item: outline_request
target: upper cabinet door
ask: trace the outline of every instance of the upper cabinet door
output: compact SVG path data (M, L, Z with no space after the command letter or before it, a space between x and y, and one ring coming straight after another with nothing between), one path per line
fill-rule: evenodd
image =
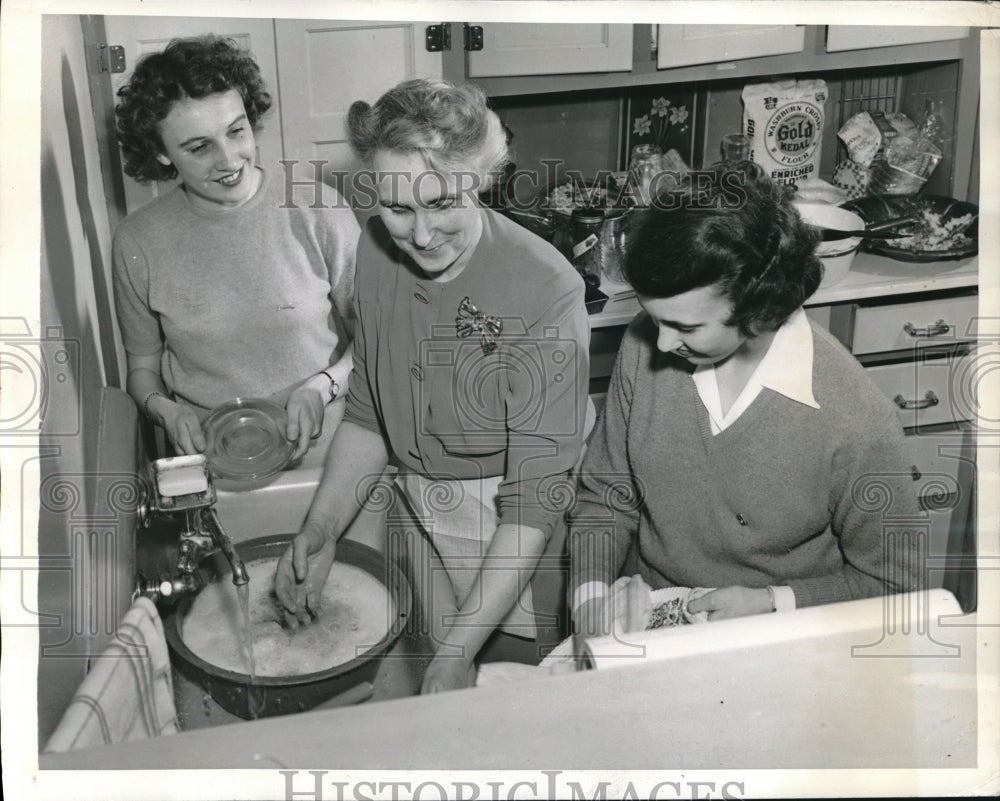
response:
M967 38L970 31L970 27L950 26L827 26L826 52L833 52L859 49L931 42Z
M280 65L279 87L282 103L282 123L285 159L291 161L295 181L309 181L316 175L310 161L322 160L323 181L334 185L350 198L349 187L329 171L351 172L359 168L348 142L346 124L348 108L356 99L373 103L387 90L403 80L418 77L441 77L442 54L427 52L424 46L424 23L380 21L350 22L330 20L279 20L274 22L277 55Z
M262 121L260 129L255 132L258 163L268 169L278 169L282 151L278 83L272 19L260 19L189 17L122 16L106 15L104 19L108 42L124 47L127 72L111 74L113 102L118 103L117 91L132 75L137 59L146 54L163 50L171 39L211 33L230 38L253 53L273 101L272 108ZM132 212L174 185L176 181L141 184L123 175L126 198L126 211Z
M805 40L805 27L792 25L657 25L657 68L662 69L685 66L723 62L757 57L802 52Z
M469 52L468 63L469 78L484 77L627 71L632 70L632 26L624 24L581 23L575 24L505 23L477 23L483 27L483 50Z

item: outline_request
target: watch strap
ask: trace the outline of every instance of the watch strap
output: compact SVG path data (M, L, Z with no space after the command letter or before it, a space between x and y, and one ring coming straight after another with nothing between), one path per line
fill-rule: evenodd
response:
M328 403L335 401L340 394L340 388L339 384L333 376L326 370L321 370L320 373L326 376L330 380Z

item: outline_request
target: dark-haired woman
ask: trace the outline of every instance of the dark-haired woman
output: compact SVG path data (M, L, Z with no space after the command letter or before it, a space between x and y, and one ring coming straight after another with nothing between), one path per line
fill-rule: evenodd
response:
M892 406L835 338L807 318L802 306L822 280L814 232L801 220L784 191L746 162L718 165L681 192L654 206L630 243L625 272L644 310L627 329L615 366L605 408L588 445L570 525L574 622L584 633L603 632L614 615L609 589L617 577L639 575L650 588L685 587L716 588L689 604L689 611L720 619L873 596L912 588L917 568L905 546L884 535L884 519L917 515L900 422Z
M330 400L345 393L352 362L348 339L353 335L354 255L360 231L353 213L332 194L330 208L316 209L287 202L283 180L257 164L254 133L272 103L253 57L227 39L209 36L171 41L164 51L142 58L129 82L118 91L117 124L127 174L141 181L180 179L180 184L126 218L114 233L113 264L117 312L127 357L127 389L142 411L164 428L177 452L200 453L206 445L200 422L212 407L238 397L268 397L286 407L288 438L297 444L293 459L302 456L325 425L329 436L344 408Z

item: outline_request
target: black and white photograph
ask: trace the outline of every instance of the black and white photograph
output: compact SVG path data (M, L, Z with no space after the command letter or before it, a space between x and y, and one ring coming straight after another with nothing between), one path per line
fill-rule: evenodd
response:
M60 801L166 799L717 799L1000 795L1000 8L996 3L646 0L323 1L7 0L0 16L0 593L3 786L6 797Z

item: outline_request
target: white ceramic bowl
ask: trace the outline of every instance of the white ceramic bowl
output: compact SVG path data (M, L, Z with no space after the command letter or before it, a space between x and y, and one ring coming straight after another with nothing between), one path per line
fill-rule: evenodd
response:
M820 286L825 287L833 285L841 281L846 277L861 242L861 237L851 237L843 239L819 243L816 251L824 267L824 276ZM859 215L835 205L816 202L794 202L795 206L804 220L809 224L830 228L846 230L864 229L866 223Z

